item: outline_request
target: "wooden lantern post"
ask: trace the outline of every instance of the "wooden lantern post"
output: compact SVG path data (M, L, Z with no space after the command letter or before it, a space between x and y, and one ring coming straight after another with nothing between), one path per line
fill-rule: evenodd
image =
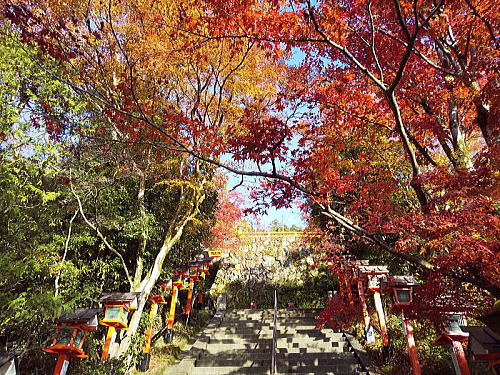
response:
M358 288L358 292L359 298L362 308L364 324L365 338L368 343L375 343L375 337L373 328L370 317L368 311L366 300L365 291L365 286L362 278L359 272L359 266L367 266L370 262L366 260L357 260L356 263L356 267L355 271L357 274L357 279L356 277Z
M180 269L173 272L174 276L172 283L172 290L170 306L168 318L167 323L163 336L166 343L170 343L173 341L174 333L173 328L175 320L175 315L178 296L179 290L184 290L189 288L188 284L189 282L189 271L188 267L184 267Z
M343 271L340 271L337 276L338 277L339 291L341 298L344 299L346 295L345 289L344 284L345 286L345 282L344 278Z
M87 333L97 329L97 315L102 309L78 309L73 312L63 314L56 323L55 336L51 345L43 350L49 353L56 354L58 357L53 375L65 375L69 365L69 361L71 357L81 358L85 358L89 357L83 352L83 346Z
M413 288L419 285L417 281L413 276L386 276L382 283L382 289L384 293L392 295L393 303L393 310L400 312L407 344L407 350L411 365L413 375L421 375L421 366L418 359L418 355L413 333L413 328L410 321L405 316L404 309L412 303L413 299Z
M186 323L191 311L192 303L192 299L194 287L194 280L195 279L191 278L189 280L187 297L186 304L184 311L184 313L186 317Z
M186 317L186 325L189 319L192 307L193 302L194 282L196 282L204 279L206 274L205 271L206 267L204 261L193 261L189 263L189 282L187 298L184 314Z
M456 374L459 375L471 375L462 345L462 343L467 341L469 337L469 333L462 331L460 325L466 325L464 317L462 313L445 313L445 327L443 331L433 343L433 345L443 346L445 345L449 346Z
M359 276L368 279L368 290L372 293L379 323L383 347L382 352L384 360L388 359L389 353L390 341L387 329L386 321L380 293L380 279L389 274L387 266L371 266L359 265Z
M141 294L138 292L131 292L129 293L104 293L101 298L100 302L104 304L105 308L105 315L103 319L99 321L99 324L108 327L106 338L101 357L101 362L105 361L111 354L111 350L116 339L117 331L122 330L128 330L128 317L129 313L137 308L137 296Z
M137 366L137 368L140 372L144 372L149 369L150 359L151 357L150 352L153 334L154 323L154 319L156 315L158 307L158 304L165 304L167 303L162 295L150 295L148 299L151 304L148 323L148 327L146 331L145 344L144 344L142 357Z
M354 304L354 300L352 292L352 286L351 282L352 278L352 266L349 260L345 260L342 264L342 270L343 268L345 286L349 304Z

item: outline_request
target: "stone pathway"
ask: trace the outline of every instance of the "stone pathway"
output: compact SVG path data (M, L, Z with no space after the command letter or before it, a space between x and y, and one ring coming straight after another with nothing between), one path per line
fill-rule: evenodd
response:
M166 371L163 375L181 375L270 374L273 324L273 310L246 309L221 311L216 314L205 328L186 349L182 361ZM277 374L328 374L337 375L374 374L368 371L361 347L353 337L330 329L317 330L314 325L315 317L321 311L317 309L288 309L278 311L277 338Z

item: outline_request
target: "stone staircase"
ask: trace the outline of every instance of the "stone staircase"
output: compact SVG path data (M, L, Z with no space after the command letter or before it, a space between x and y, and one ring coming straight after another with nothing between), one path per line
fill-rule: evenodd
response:
M220 311L214 316L205 329L185 351L182 361L176 366L168 370L164 374L179 375L266 374L270 374L273 327L273 310L244 309ZM319 330L315 328L315 317L322 310L314 309L288 309L278 311L277 328L277 374L324 374L341 375L368 374L367 367L361 363L359 353L359 345L351 336L328 329Z

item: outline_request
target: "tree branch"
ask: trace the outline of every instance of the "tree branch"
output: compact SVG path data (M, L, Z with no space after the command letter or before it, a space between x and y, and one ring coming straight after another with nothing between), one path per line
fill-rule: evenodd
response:
M495 48L498 48L498 44L499 44L495 35L493 28L491 24L484 16L480 15L476 7L472 4L470 0L465 0L466 3L472 11L474 15L480 19L485 25L490 35L490 37L494 43L495 44Z
M310 0L307 0L308 8L309 12L309 16L312 21L316 31L323 39L322 41L326 43L337 50L346 57L356 66L380 88L385 91L387 88L384 82L379 79L364 66L347 48L340 45L331 40L321 29L317 20Z
M57 275L54 282L54 296L57 297L59 293L59 282L63 266L63 264L66 258L68 250L70 238L71 238L72 226L73 222L77 215L79 211L77 208L74 213L72 217L69 222L69 225L67 237L65 243L65 247L62 259L61 260L61 266L58 271Z
M384 81L384 75L376 52L375 41L375 36L374 19L371 8L371 1L369 1L368 6L369 19L371 35L371 44L370 42L372 55L375 61L377 68L379 71L379 73L381 81Z
M127 266L123 257L114 247L110 245L106 238L95 225L90 222L84 213L82 204L80 198L74 189L73 185L71 181L71 176L70 178L70 188L78 203L79 211L86 224L93 230L95 231L97 235L103 242L108 249L113 253L118 256L121 261L124 270L128 281L131 287L133 283L128 270Z

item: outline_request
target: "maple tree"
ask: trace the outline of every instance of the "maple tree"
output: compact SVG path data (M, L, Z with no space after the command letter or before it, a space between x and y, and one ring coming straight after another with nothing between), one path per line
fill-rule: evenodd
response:
M318 205L322 214L334 220L344 228L396 255L420 266L447 286L459 291L461 282L470 283L499 297L497 218L496 212L498 155L498 119L496 74L497 40L494 2L449 1L399 1L311 2L307 1L284 5L278 2L268 2L265 13L258 9L258 2L237 2L229 6L209 1L212 16L207 22L210 34L198 28L194 33L202 39L223 38L258 40L277 49L283 44L289 49L299 48L304 55L302 64L290 70L287 82L275 104L276 112L287 108L301 113L294 122L270 116L238 124L258 132L259 140L243 136L231 138L231 145L240 158L269 163L272 172L259 175L279 179L264 181L256 197L283 207L298 194L290 185L311 195L310 205ZM284 161L288 167L277 174L276 163ZM293 138L299 147L287 146ZM257 142L262 138L266 141L264 146Z
M252 194L258 204L285 207L299 196L306 199L305 209L316 210L342 227L342 234L349 232L397 257L416 265L442 285L459 289L462 281L499 297L497 188L498 164L497 24L494 1L453 0L448 1L368 0L320 2L242 1L226 2L210 0L193 2L73 2L13 2L6 6L6 17L20 30L24 39L39 44L44 51L61 60L74 75L69 84L95 101L123 143L147 143L246 175L265 177L260 188ZM259 168L249 171L221 162L219 156L230 152L237 162L251 161ZM284 66L284 59L299 49L304 57L298 66Z
M123 281L119 288L141 292L138 306L114 356L127 353L133 336L137 331L148 296L165 268L167 255L180 248L180 239L196 247L200 236L195 236L213 220L209 215L215 203L214 167L193 157L185 150L193 150L200 155L217 156L222 150L222 138L229 124L236 118L244 115L245 103L257 97L263 109L272 100L280 74L280 65L266 63L271 59L251 42L231 42L225 41L203 44L194 49L189 45L192 41L161 25L166 22L184 24L181 18L198 13L191 3L145 2L113 3L92 2L83 6L79 3L9 3L4 10L6 16L20 33L22 42L33 43L39 48L43 65L44 53L59 62L64 73L59 78L89 104L88 113L94 126L80 128L73 150L77 154L83 153L81 164L68 168L65 178L76 205L78 216L97 237L102 245L121 266ZM119 180L126 197L135 202L136 216L125 220L112 198L109 202L96 200L105 193L112 195ZM45 130L55 137L66 132L66 122L54 120ZM237 207L221 198L222 212L234 211L234 219L238 216ZM125 228L131 232L120 240L115 236ZM155 206L151 207L150 198L156 194ZM126 188L137 189L135 197ZM96 178L87 179L95 170ZM192 248L184 252L194 256ZM124 210L129 201L123 199ZM47 106L47 113L55 109Z
M222 248L229 252L238 246L238 241L234 241L237 234L238 226L243 217L243 212L241 208L242 199L239 194L234 191L228 191L226 185L228 179L220 177L220 182L223 186L219 186L218 203L214 216L215 216L215 223L211 229L211 238L207 241L206 246L213 248Z

